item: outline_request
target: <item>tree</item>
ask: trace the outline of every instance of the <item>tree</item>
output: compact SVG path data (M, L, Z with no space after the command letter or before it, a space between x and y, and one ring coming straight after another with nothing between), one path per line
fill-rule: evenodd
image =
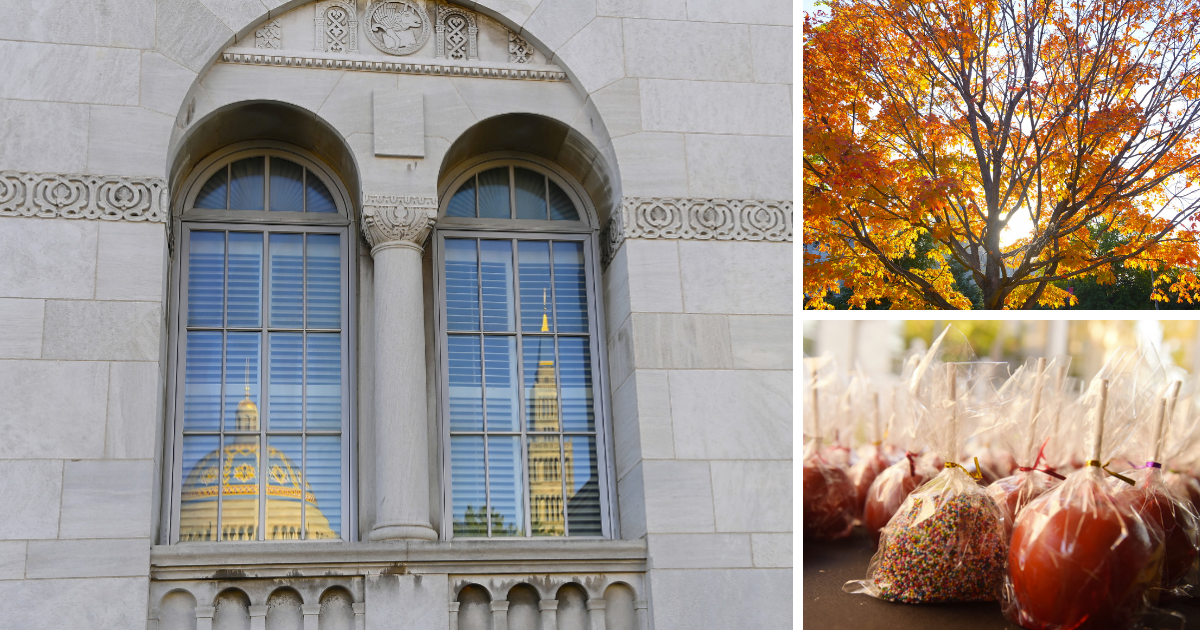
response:
M1155 272L1154 300L1200 300L1196 219L1200 204L1200 143L1200 37L1200 0L1076 0L1072 3L1029 0L830 0L830 16L821 24L806 15L804 27L804 286L808 308L829 308L825 297L849 288L860 306L885 299L898 308L971 308L954 275L955 265L968 272L981 293L983 309L1056 307L1075 303L1058 281L1110 277L1115 265ZM936 241L924 266L904 266L924 234ZM1121 235L1122 244L1105 252L1088 226ZM1001 232L1024 219L1030 232L1005 243Z
M454 534L460 536L488 536L487 506L481 506L477 509L469 505L465 509L462 519L454 521ZM505 523L505 516L494 508L490 510L492 536L515 536L518 532L516 524Z

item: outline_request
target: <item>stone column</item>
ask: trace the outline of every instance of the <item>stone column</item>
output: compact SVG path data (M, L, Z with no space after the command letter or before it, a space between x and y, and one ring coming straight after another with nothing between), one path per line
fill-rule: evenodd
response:
M250 630L265 630L266 628L265 619L268 609L267 605L250 605L249 610Z
M648 602L644 599L635 599L633 605L637 615L639 630L648 630Z
M557 621L556 617L557 609L559 603L557 599L543 599L539 601L539 610L541 614L541 630L557 630Z
M356 630L365 630L365 618L366 606L365 602L353 603L353 609L355 617L355 626Z
M215 606L196 606L195 611L197 622L196 626L197 630L212 630L213 622L213 618L215 614Z
M436 218L436 199L430 198L368 196L362 212L362 225L374 259L374 417L376 461L376 520L369 534L369 540L416 539L436 540L438 536L429 523L429 478L422 265L423 245Z
M492 622L492 630L508 630L508 619L507 615L510 602L506 600L493 600L490 604L493 617Z
M322 606L318 603L316 604L302 604L301 608L303 616L303 630L318 630L319 626L319 616Z
M456 602L449 602L449 630L458 630L458 617L460 602L454 601Z
M605 617L606 611L606 600L598 598L592 598L587 600L586 605L588 612L590 630L606 630L606 621Z

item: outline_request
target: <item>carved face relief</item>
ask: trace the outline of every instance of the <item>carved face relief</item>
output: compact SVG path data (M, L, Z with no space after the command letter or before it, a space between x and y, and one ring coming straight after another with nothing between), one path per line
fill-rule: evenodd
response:
M431 31L430 21L423 7L414 0L385 0L374 2L368 7L365 19L367 39L381 51L394 55L408 55L420 49L428 39Z

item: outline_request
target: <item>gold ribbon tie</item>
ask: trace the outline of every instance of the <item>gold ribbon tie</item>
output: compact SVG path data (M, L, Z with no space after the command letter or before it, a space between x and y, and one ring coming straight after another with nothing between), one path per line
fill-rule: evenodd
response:
M982 475L977 457L974 457L975 469L973 473L961 465L955 462L949 461L944 463L944 468L948 469L957 467L963 470L966 474L974 479L978 480L982 480Z
M1099 467L1105 472L1114 477L1130 485L1136 485L1135 481L1121 474L1112 471L1108 467L1112 460L1103 464L1098 460L1087 460L1084 466L1091 467Z

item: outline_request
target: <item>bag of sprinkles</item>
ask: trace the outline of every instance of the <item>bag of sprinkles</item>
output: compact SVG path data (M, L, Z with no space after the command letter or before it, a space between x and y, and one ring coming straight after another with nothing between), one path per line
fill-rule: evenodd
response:
M855 487L844 470L828 461L822 448L830 423L821 421L823 410L832 408L838 399L836 390L836 370L831 359L826 357L804 359L807 377L805 392L805 425L807 441L803 461L803 530L805 538L821 540L833 540L849 536L853 528L856 498Z
M1083 468L1070 474L1064 482L1027 505L1015 522L1000 607L1008 620L1030 630L1116 630L1133 628L1139 619L1146 590L1159 582L1163 552L1163 531L1156 523L1141 516L1134 504L1135 492L1115 493L1107 480L1112 474L1104 463L1127 440L1138 415L1134 406L1153 397L1128 357L1118 352L1092 381L1081 405L1088 411L1087 459Z
M981 485L956 461L971 419L995 402L994 378L1003 364L934 361L946 332L935 342L910 383L909 391L915 397L918 432L945 461L944 468L934 478L908 495L880 534L879 548L868 566L866 579L847 582L842 590L896 602L917 603L984 601L995 600L1004 566L1007 540L998 510Z

